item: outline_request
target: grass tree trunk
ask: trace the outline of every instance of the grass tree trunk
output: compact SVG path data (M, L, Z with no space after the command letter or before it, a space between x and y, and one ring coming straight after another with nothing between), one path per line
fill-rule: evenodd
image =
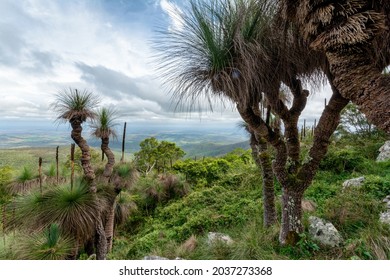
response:
M112 248L114 232L115 210L116 204L115 195L109 205L108 214L106 218L105 229L104 227L105 232L107 247L107 252L111 252ZM102 137L101 139L102 141L101 148L108 160L105 166L105 169L103 173L103 176L108 180L112 174L114 165L115 163L115 157L113 153L109 147L109 137Z
M302 206L301 204L304 192L310 185L318 169L320 163L327 151L331 136L339 124L341 110L348 104L349 100L341 96L338 90L333 86L333 77L327 70L326 72L333 91L332 97L324 110L314 133L313 144L306 160L300 159L300 148L298 126L298 118L305 106L308 92L302 88L299 80L292 80L289 86L294 97L293 104L290 110L279 102L269 99L273 110L283 120L285 129L283 137L279 129L275 129L271 127L248 106L237 106L239 112L244 120L256 134L264 138L268 143L272 145L276 153L272 166L273 172L282 187L282 220L279 240L281 244L295 244L303 228L301 220L302 218Z
M104 260L106 259L107 251L107 241L105 233L105 231L102 220L99 216L97 219L95 241L96 255L96 259L99 260Z
M112 204L110 204L110 208L106 219L105 232L107 243L107 251L109 254L112 250L113 240L114 236L114 232L115 214L116 200L114 197Z
M282 245L294 245L298 240L299 234L303 232L302 219L302 208L301 204L304 190L300 189L295 186L282 186L282 218L279 239Z
M82 137L82 131L81 120L77 119L73 119L70 121L72 128L71 137L79 148L80 148L82 153L81 160L81 164L83 169L84 175L90 185L90 191L95 193L96 191L96 186L94 181L95 179L95 174L90 162L91 157L89 145L88 145L86 140Z
M108 178L111 176L115 162L115 157L113 153L109 147L109 137L105 137L101 138L102 143L101 144L101 148L104 153L106 155L108 162L107 160L103 174L104 177Z
M81 162L85 178L89 184L90 192L97 194L96 193L97 189L95 179L95 174L90 162L91 157L89 145L88 145L86 140L82 136L82 128L80 119L73 119L70 121L72 128L71 137L81 150L82 153ZM96 257L98 260L102 260L106 259L107 249L107 242L106 238L101 214L96 218L95 233L95 239Z
M274 180L272 167L270 153L269 155L267 142L263 138L259 137L259 140L257 140L255 134L251 133L250 141L250 145L252 150L252 156L257 166L262 172L263 194L263 202L264 206L263 211L263 216L264 226L268 227L276 223L277 219L275 204L275 199Z

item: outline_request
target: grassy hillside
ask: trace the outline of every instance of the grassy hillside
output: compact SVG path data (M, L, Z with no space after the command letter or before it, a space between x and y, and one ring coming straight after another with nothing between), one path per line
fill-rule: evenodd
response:
M384 211L383 198L390 193L390 161L379 163L375 161L379 147L385 142L383 138L361 139L350 139L334 140L327 155L323 161L313 183L305 193L305 199L313 202L316 206L313 212L304 212L303 221L305 230L296 246L281 246L278 241L279 224L267 229L263 227L262 190L261 172L251 159L250 151L239 149L218 157L206 157L198 160L188 159L176 162L171 169L162 174L155 172L140 174L135 184L132 178L134 167L128 159L126 164L117 164L114 171L127 187L117 198L116 211L116 229L112 253L108 254L108 259L141 259L147 255L157 255L172 259L176 258L193 259L390 259L390 227L379 222L379 213ZM324 247L310 237L308 230L308 219L309 215L315 215L333 223L340 232L344 240L343 245L337 248ZM29 258L27 253L34 246L25 244L29 239L23 236L22 232L7 231L5 235L1 231L0 259ZM34 166L37 156L43 155L52 161L55 150L35 149L24 149L1 153L19 173L21 167L30 162ZM8 209L14 200L5 192L10 184L3 181L0 188L0 198L2 222L6 210L6 219L10 219L13 214ZM208 232L218 232L228 234L234 242L230 245L219 242L210 245L207 238ZM342 184L344 180L365 175L366 179L362 187L342 191ZM22 209L35 201L34 197L39 197L39 188L35 187L32 197L21 204L23 196L17 199ZM102 165L99 151L94 157L94 165L98 168L97 173L101 172ZM280 187L276 183L276 203L280 220ZM77 255L80 260L88 257L83 250ZM98 194L103 196L107 189L100 185ZM43 186L49 192L54 186ZM66 160L66 148L61 159ZM303 142L302 150L309 148ZM119 153L115 155L119 162Z

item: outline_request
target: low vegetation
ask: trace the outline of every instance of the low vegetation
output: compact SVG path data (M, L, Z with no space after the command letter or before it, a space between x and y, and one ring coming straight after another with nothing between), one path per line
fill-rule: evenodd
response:
M263 226L262 177L251 157L250 151L237 149L219 158L183 159L146 173L137 171L137 161L117 163L113 171L116 177L116 184L123 188L115 202L115 232L112 250L107 259L141 259L147 255L157 255L173 259L178 257L187 259L390 259L390 227L379 222L379 213L385 209L381 202L386 195L390 194L390 162L375 162L377 149L386 139L379 135L363 136L350 136L347 142L346 136L334 137L328 154L323 161L311 187L305 194L305 199L314 202L317 206L314 212L304 212L303 219L305 229L296 245L279 245L279 223L267 228ZM96 200L82 181L77 181L72 190L69 184L44 184L42 192L37 184L26 193L18 194L8 192L13 183L33 179L27 168L23 168L18 172L12 172L12 168L2 167L0 195L2 229L1 234L0 255L1 259L61 259L72 258L85 259L89 257L87 242L94 231L93 218L87 218L110 201L111 189L99 183ZM333 223L342 235L344 242L340 248L328 248L311 239L308 230L308 218L312 214ZM230 245L220 242L209 244L207 237L209 232L221 232L230 236L235 241ZM366 179L362 187L342 190L343 180L364 175ZM276 205L279 218L281 214L281 187L276 183ZM104 164L95 159L96 173L103 172ZM61 169L67 169L70 164L63 160ZM52 162L47 164L47 170L52 169ZM48 172L47 177L53 176L56 172Z

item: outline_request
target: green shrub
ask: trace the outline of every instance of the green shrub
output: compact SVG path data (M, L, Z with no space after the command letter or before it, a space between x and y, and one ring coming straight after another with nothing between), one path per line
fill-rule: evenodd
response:
M389 176L383 177L378 176L374 175L369 175L365 176L366 179L362 187L362 190L367 193L380 200L384 199L386 196L390 194L390 173Z
M356 188L352 187L340 192L334 197L325 202L324 211L324 218L333 223L336 228L347 234L353 234L358 230L378 221L380 212L383 210L381 203L370 195Z
M9 183L12 179L12 175L14 171L11 166L4 166L0 167L0 186Z
M34 178L34 175L31 169L27 167L24 167L23 170L17 178L17 181L20 182L25 182L30 180Z
M339 150L330 150L323 159L320 164L320 170L326 170L331 171L336 173L349 172L361 172L366 170L369 163L367 159L363 157L360 153L350 149L343 149Z

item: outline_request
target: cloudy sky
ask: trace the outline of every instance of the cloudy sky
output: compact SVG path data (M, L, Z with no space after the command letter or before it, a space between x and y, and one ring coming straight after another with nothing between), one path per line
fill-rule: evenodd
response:
M193 123L211 124L222 123L235 125L240 119L230 103L215 108L214 112L204 111L200 114L196 112L177 112L172 104L168 90L162 87L161 82L156 75L151 42L157 28L170 28L177 23L170 17L173 5L182 5L186 0L25 0L0 0L0 122L51 121L55 120L55 113L48 107L58 92L70 87L89 90L100 96L102 105L116 107L121 115L121 119L133 122L163 124L178 124L189 125ZM323 102L330 89L325 89L321 94L311 97L303 117L309 119L318 118L323 108Z

